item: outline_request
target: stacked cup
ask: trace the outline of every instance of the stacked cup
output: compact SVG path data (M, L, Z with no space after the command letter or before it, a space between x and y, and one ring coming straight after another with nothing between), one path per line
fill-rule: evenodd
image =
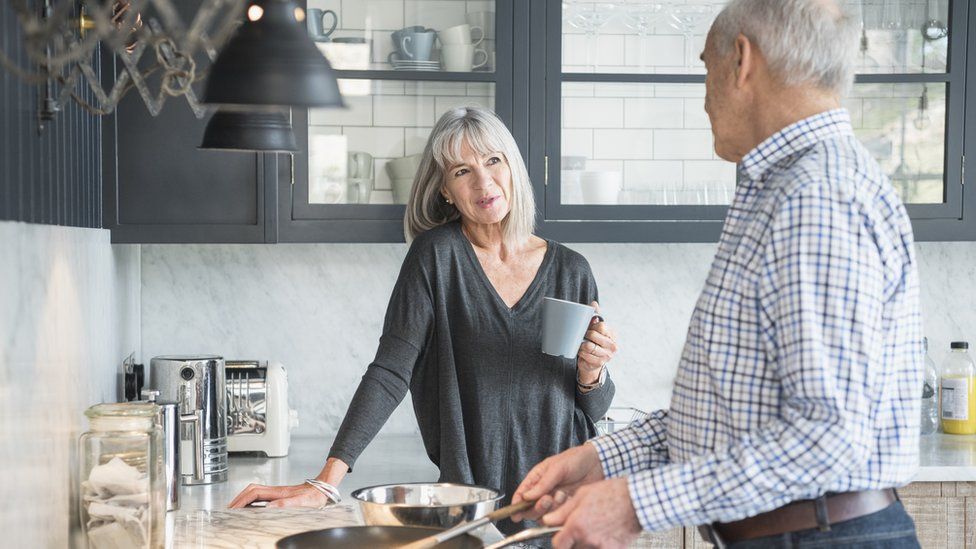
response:
M470 72L475 68L479 68L486 65L488 61L488 53L483 49L476 47L483 42L485 35L483 28L466 24L462 24L442 30L437 33L441 43L441 66L443 70L454 72ZM474 40L472 34L477 34L478 38ZM480 56L480 60L475 59Z
M484 65L483 70L491 71L495 70L495 33L494 28L495 20L495 16L494 12L489 11L467 12L466 18L469 25L473 28L482 28L484 39L480 47L487 52L488 60L486 65Z

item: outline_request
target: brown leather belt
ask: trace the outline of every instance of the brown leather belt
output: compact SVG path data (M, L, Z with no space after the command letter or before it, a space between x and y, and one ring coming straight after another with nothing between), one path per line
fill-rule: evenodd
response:
M829 494L812 500L800 500L758 515L734 522L699 526L699 530L704 539L720 548L728 544L758 538L817 528L827 532L830 525L857 518L882 510L898 500L896 492L892 489Z

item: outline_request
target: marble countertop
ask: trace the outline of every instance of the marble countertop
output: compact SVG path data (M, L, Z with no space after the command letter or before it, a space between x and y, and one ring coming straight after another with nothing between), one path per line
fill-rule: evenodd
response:
M426 457L419 435L387 436L379 436L364 452L340 487L344 504L323 509L252 509L230 510L225 507L236 494L250 483L271 484L297 484L318 473L327 454L331 438L293 438L289 456L284 458L268 458L251 455L231 455L227 482L205 486L181 487L181 510L167 514L167 547L182 548L271 548L278 539L291 534L320 528L362 524L361 514L349 494L360 487L387 483L433 481L437 479L437 470ZM915 482L976 481L976 436L960 436L938 434L921 437L921 467ZM490 532L485 539L499 540L498 532Z
M976 481L976 435L949 435L942 433L922 436L920 446L920 471L913 481L918 482L951 482Z
M228 481L211 485L181 487L181 509L167 514L167 548L273 548L277 540L288 535L322 528L363 524L361 514L350 493L362 487L390 483L437 481L438 471L426 456L419 436L401 436L380 436L369 445L340 486L343 503L320 510L307 508L285 509L227 509L227 504L250 483L275 485L298 484L318 473L325 461L332 437L312 438L293 437L289 456L281 458L258 457L254 454L230 455ZM493 527L481 536L488 542L500 540L502 536Z

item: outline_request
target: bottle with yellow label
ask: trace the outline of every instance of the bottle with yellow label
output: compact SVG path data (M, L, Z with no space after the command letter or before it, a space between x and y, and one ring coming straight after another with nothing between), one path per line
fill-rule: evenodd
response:
M941 422L944 432L950 434L976 434L976 365L968 352L968 342L962 341L955 341L950 344L950 352L943 367L939 384L940 414Z

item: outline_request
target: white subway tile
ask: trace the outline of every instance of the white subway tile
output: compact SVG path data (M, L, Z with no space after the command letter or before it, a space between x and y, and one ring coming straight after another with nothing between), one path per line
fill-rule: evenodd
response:
M372 125L372 98L368 96L349 96L344 98L347 109L335 108L309 109L309 124L317 126L327 125L342 126L348 125L365 126Z
M399 157L404 156L404 128L351 127L344 127L342 133L348 137L349 150L366 152L376 157Z
M625 128L683 128L683 121L684 107L682 99L634 98L624 99L624 114Z
M610 68L624 66L624 55L625 41L623 35L598 35L594 37L587 35L563 35L562 64L590 67L595 63L599 72L607 72Z
M373 80L371 82L373 94L376 95L403 95L404 91L405 81Z
M392 191L388 190L381 190L375 191L370 194L370 204L394 204L393 200Z
M419 154L423 152L433 127L418 127L416 128L405 128L405 155Z
M671 159L694 160L703 160L713 158L713 144L712 135L709 130L690 130L656 130L654 137L654 159L665 160Z
M487 82L472 82L467 84L466 94L472 96L489 96L493 95L494 89L493 83Z
M562 100L562 126L569 128L623 128L624 116L623 100L618 98L599 98L569 97Z
M684 108L684 127L690 129L711 129L710 121L704 107L704 98L698 98L696 99L683 99Z
M631 67L637 67L641 66L658 68L667 67L672 69L676 67L683 67L684 60L683 43L683 38L679 35L662 36L650 35L643 37L632 35L626 37L625 46L625 64Z
M452 108L470 106L476 106L493 110L494 106L493 98L489 97L469 96L436 96L435 109L438 118L446 111Z
M704 98L706 92L704 84L658 84L654 86L656 97L693 98Z
M586 166L586 171L612 171L623 172L623 160L588 160Z
M563 82L561 86L561 93L563 97L592 97L594 94L594 88L595 84L583 82Z
M390 30L374 30L371 34L372 39L371 48L371 59L372 63L381 65L384 70L392 70L392 65L389 64L389 55L394 51L395 47L392 41Z
M434 97L404 95L402 96L374 96L373 101L374 119L373 126L403 126L407 127L430 126L435 122L434 105Z
M328 9L336 12L339 17L339 28L342 28L343 20L342 22L341 0L308 0L307 4L307 8Z
M429 95L433 96L440 95L451 95L460 96L467 95L466 83L462 82L429 81L419 81L417 82L404 82L404 93L414 95Z
M485 11L494 12L496 3L494 0L468 0L466 3L466 9L467 13L473 13Z
M723 183L734 183L736 179L736 166L734 163L722 160L708 160L704 161L684 161L684 179L686 184L695 185L718 182Z
M679 161L660 161L626 160L624 164L624 188L631 190L649 190L659 188L662 183L672 184L683 180L683 163Z
M636 83L616 82L614 83L600 83L595 85L594 95L598 97L621 97L625 98L640 97L655 97L655 89L654 85L645 83Z
M346 29L394 30L404 27L404 0L342 0L342 27Z
M561 155L568 156L584 156L590 159L593 155L593 130L589 129L569 129L563 128L561 131L561 141L560 148Z
M594 159L654 159L654 131L638 129L595 129L594 134Z
M417 0L404 3L404 26L422 25L439 31L453 26L466 23L466 10L464 2L429 0Z

